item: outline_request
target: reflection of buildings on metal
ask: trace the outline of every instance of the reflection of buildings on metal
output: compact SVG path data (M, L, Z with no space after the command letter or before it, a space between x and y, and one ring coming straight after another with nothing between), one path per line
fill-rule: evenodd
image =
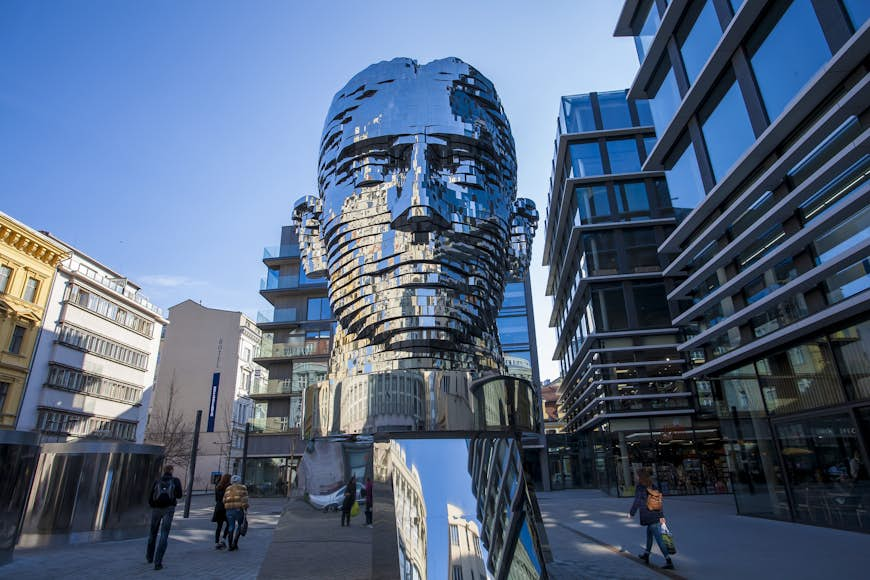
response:
M0 430L0 472L4 475L0 480L0 566L11 561L14 548L21 530L22 518L39 454L38 437L35 433L7 430Z
M481 523L481 539L488 553L486 564L488 570L497 578L537 579L541 576L542 565L533 540L537 532L529 529L530 524L536 517L532 500L527 491L519 448L514 438L479 437L469 441L469 463L468 468L472 478L473 493L477 500L477 517Z
M158 446L96 441L83 441L74 443L43 444L30 493L19 547L128 538L146 534L149 512L147 500L153 483L158 477L163 458L163 448Z
M426 507L421 480L416 466L408 467L404 450L396 441L392 441L386 451L386 463L391 471L396 524L398 540L400 579L405 580L424 580L428 577L427 568L427 542Z
M447 507L449 531L448 545L449 559L448 580L459 578L465 579L469 578L483 580L487 577L481 549L479 528L475 521L465 518L461 508L448 503Z

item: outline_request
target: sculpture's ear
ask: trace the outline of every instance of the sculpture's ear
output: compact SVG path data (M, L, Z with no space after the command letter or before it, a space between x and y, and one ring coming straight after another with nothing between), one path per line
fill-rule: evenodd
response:
M528 269L530 262L532 241L538 224L539 214L533 201L526 198L517 198L513 205L510 226L510 245L508 269L509 276L513 278L522 278Z
M304 196L297 201L293 209L293 222L296 227L303 267L308 278L321 278L326 277L326 249L321 236L320 222L321 212L321 200L315 196Z

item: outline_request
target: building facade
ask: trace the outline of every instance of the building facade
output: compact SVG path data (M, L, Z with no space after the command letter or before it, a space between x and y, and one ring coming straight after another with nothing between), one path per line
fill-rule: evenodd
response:
M34 357L18 422L18 429L38 431L43 442L62 442L88 438L110 439L143 443L157 365L162 330L167 321L162 315L162 311L143 296L138 285L74 248L67 246L70 254L58 266L45 311L45 319ZM62 242L48 235L57 245Z
M268 380L260 381L250 393L254 408L246 471L246 482L253 492L266 495L283 494L295 482L295 473L305 445L302 435L303 392L306 386L319 382L326 377L334 324L327 296L326 280L322 278L308 278L301 266L300 250L295 227L286 225L282 229L280 246L264 249L263 262L267 269L267 276L261 280L260 293L272 306L270 310L259 313L257 321L262 334L261 345L256 362L267 370Z
M449 569L448 580L486 580L487 576L481 548L479 527L474 520L466 518L460 508L448 503L447 507L448 527L448 554Z
M644 170L666 171L670 191L697 203L659 248L668 263L665 273L682 279L667 295L676 313L674 322L687 333L679 348L692 363L683 378L696 381L700 409L720 420L739 513L835 527L870 530L868 465L870 442L870 340L870 211L867 54L870 50L870 4L854 0L815 2L809 0L739 1L697 0L668 4L662 1L626 2L615 34L635 37L641 64L628 97L648 100L659 139L645 160Z
M37 336L42 325L56 267L67 255L67 248L59 243L0 212L0 429L14 429L18 420L32 357L36 346Z
M577 451L590 456L581 462L587 469L571 470L574 485L595 485L615 495L634 495L635 474L642 467L651 469L667 494L709 493L727 488L727 478L716 423L697 420L691 381L685 380L686 358L676 349L683 340L671 321L667 295L675 281L663 276L664 264L656 250L674 230L677 220L688 212L681 198L669 192L663 171L641 171L642 164L657 143L651 113L646 102L628 103L625 90L562 97L545 242L545 265L550 266L547 288L555 306L550 321L557 329L557 352L563 375L559 403L567 434L575 434Z
M169 308L169 321L160 348L160 362L149 422L147 442L174 446L179 439L184 442L192 440L196 411L203 410L193 485L194 490L205 490L214 483L214 475L223 473L240 474L244 443L245 424L253 417L254 405L250 395L267 377L264 369L256 363L261 336L256 324L241 312L207 308L189 299ZM175 474L185 482L190 469L183 461L191 448L182 446L167 452L167 459L177 463Z

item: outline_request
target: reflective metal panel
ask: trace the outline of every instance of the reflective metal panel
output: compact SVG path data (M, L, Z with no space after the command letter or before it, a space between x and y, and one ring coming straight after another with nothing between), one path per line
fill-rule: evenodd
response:
M39 453L37 434L17 431L0 431L0 504L0 566L11 560L13 551L20 531L20 526Z
M129 537L146 533L148 513L148 496L153 482L158 477L164 450L159 446L89 441L64 444L44 444L29 498L19 546L30 546L54 543L72 543Z

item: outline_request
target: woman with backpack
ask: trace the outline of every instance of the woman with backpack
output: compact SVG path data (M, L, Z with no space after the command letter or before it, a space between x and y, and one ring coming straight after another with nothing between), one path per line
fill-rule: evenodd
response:
M634 517L636 512L640 511L640 525L647 527L645 552L638 556L648 564L653 541L654 538L666 560L665 569L673 569L674 567L662 534L662 526L665 522L664 514L662 508L662 493L652 481L650 470L643 467L638 473L638 483L633 504L630 510L630 517Z
M227 547L226 540L228 532L228 522L226 514L226 509L223 501L226 489L230 484L230 474L223 474L215 488L215 506L212 521L217 524L215 534L215 548L219 550ZM223 541L221 538L221 532L223 528Z

